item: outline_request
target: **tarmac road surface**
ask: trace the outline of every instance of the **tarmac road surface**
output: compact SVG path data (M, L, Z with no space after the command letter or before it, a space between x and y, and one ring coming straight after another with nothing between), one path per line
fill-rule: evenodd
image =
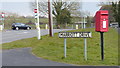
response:
M0 36L1 39L2 37L2 43L6 43L18 40L28 38L37 37L37 30L17 30L19 31L15 30L7 30L3 32L2 31L2 36ZM41 29L41 36L46 35L47 35L49 30L43 29ZM71 30L73 29L54 29L53 31L54 33L62 31L66 31ZM1 31L0 33L1 35Z

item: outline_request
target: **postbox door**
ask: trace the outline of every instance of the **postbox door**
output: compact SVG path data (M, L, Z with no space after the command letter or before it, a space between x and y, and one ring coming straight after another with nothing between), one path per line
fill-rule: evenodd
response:
M101 17L101 23L100 26L101 24L100 29L102 32L107 32L108 30L108 14L102 14Z

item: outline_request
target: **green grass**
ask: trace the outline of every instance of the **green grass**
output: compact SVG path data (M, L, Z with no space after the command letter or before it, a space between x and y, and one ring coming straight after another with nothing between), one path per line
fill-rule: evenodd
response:
M63 48L64 50L64 43L63 45L64 39L60 38L58 38L58 34L57 33L53 36L55 37L49 37L48 35L44 36L42 36L42 38L43 39L39 40L38 41L36 37L27 39L24 39L16 41L10 43L6 43L2 45L3 49L11 49L18 48L31 47L32 49L32 53L37 56L42 58L47 59L54 61L66 63L78 65L118 65L118 34L116 30L111 28L110 27L109 32L104 33L105 50L105 60L103 61L101 61L100 52L100 36L99 32L95 32L93 28L89 28L89 29L84 30L80 29L78 30L74 30L71 32L82 31L91 31L92 33L92 38L88 38L87 40L88 52L88 61L85 61L84 58L84 39L82 38L71 38L67 39L67 58L62 58L64 57L64 53Z

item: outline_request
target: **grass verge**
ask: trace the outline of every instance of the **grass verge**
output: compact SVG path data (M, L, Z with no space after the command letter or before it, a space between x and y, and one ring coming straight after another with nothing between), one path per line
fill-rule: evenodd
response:
M86 30L82 29L76 30L71 31L71 32L84 31L91 31L92 33L92 38L88 38L87 41L88 57L88 61L85 61L84 58L84 39L82 38L68 38L67 41L67 58L63 58L64 54L63 48L64 50L64 43L63 45L64 39L58 38L58 33L55 34L54 37L49 37L48 35L44 36L43 35L41 40L37 40L37 38L36 37L27 39L24 39L16 41L10 43L6 43L2 45L2 48L5 49L11 49L18 48L31 47L32 49L32 53L37 56L42 58L47 59L54 61L66 63L80 65L118 65L118 34L116 30L111 28L110 27L109 32L104 33L105 55L105 60L103 61L101 61L100 52L100 34L99 32L95 32L93 28L87 28Z

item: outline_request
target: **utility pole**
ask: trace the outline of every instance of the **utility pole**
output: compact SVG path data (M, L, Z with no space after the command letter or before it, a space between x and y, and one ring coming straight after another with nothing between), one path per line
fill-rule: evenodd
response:
M52 12L52 3L51 5L52 1L48 0L48 12L49 24L49 33L50 37L53 37L53 25Z
M36 26L37 24L38 36L38 40L42 39L41 38L40 28L39 23L39 9L38 0L36 1L37 3L37 22Z

